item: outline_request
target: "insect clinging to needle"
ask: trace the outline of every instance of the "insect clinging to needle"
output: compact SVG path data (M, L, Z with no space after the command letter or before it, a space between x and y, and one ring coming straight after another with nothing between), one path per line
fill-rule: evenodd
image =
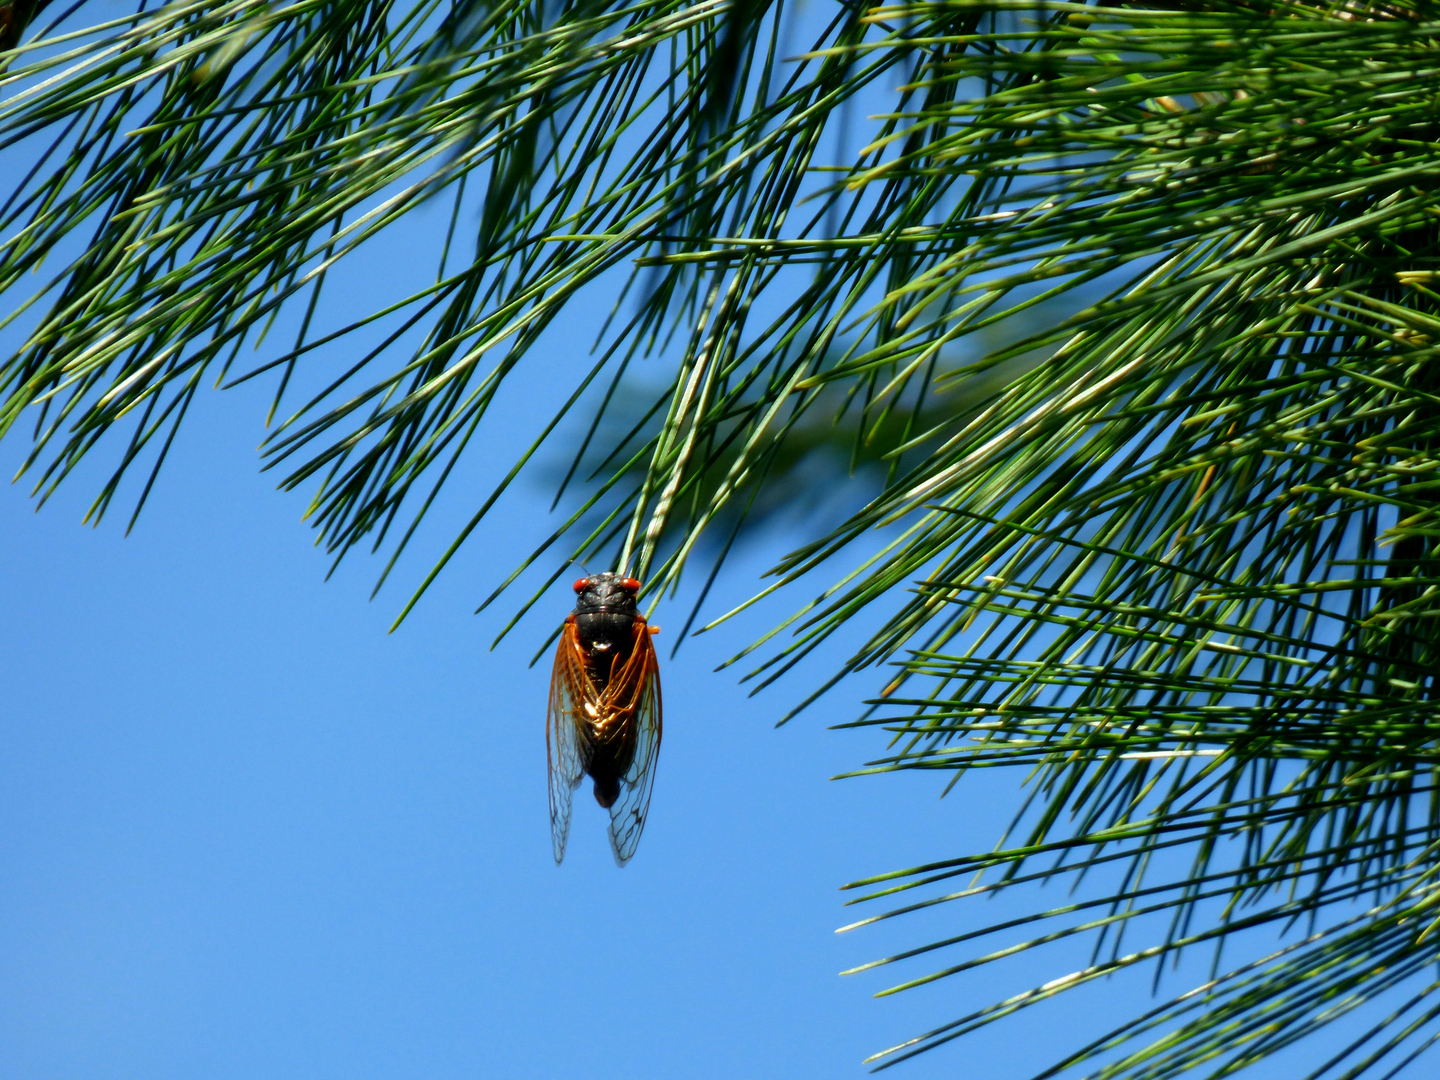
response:
M551 827L556 864L563 860L570 823L573 793L586 773L592 778L595 800L610 812L609 840L617 865L623 866L633 856L646 820L662 731L662 708L658 661L650 636L659 630L648 626L636 605L639 581L607 572L584 577L574 583L578 603L561 631L550 686L547 733Z

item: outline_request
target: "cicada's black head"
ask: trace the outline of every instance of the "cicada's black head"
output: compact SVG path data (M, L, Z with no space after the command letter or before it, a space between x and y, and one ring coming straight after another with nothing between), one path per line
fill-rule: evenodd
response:
M622 578L612 572L604 572L579 579L573 584L578 597L575 611L577 615L601 613L614 614L632 617L637 613L636 596L641 584L633 578Z

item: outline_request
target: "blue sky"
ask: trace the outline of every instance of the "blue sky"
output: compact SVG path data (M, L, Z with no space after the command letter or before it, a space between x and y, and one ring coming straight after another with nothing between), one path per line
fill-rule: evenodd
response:
M376 561L360 559L327 584L295 498L277 495L256 469L253 398L213 394L194 421L134 534L125 539L120 516L94 531L77 522L90 493L83 477L37 515L19 485L3 489L3 677L7 701L0 736L0 1073L11 1078L223 1078L538 1077L614 1067L634 1076L859 1075L861 1057L994 997L989 979L875 1001L885 975L838 978L837 971L923 939L924 924L833 934L854 916L836 887L847 880L991 843L1011 797L938 799L938 777L829 781L873 752L872 736L825 730L851 714L858 687L777 731L771 725L820 666L753 700L713 667L764 620L696 639L665 667L666 730L650 823L633 864L617 871L605 846L603 813L579 798L568 858L558 870L549 851L543 736L546 665L524 666L545 631L537 620L495 652L486 649L507 607L473 617L475 593L514 561L516 537L546 523L540 490L527 488L397 634L385 633L400 593L366 602ZM913 1077L949 1075L976 1050L935 1054L905 1069ZM779 549L762 544L738 560L732 595ZM549 617L558 619L571 602L563 582Z
M664 668L666 726L650 820L635 860L617 871L605 843L605 816L581 791L565 865L554 867L548 832L543 724L548 666L527 661L574 601L567 582L495 652L488 646L524 594L473 616L475 605L555 523L541 479L522 479L397 633L386 631L410 589L548 416L552 400L589 362L585 348L609 300L587 294L511 380L429 524L379 600L366 599L382 562L359 553L328 583L298 494L278 495L256 452L273 381L201 395L133 535L123 536L133 483L98 530L79 523L113 459L87 462L38 515L25 482L0 488L0 682L0 1069L5 1080L124 1080L529 1077L619 1071L635 1077L860 1076L862 1057L995 999L993 980L970 980L875 1002L869 995L900 977L836 973L955 927L949 915L835 936L856 914L836 887L849 880L991 845L1015 802L1009 777L967 786L981 796L939 800L940 777L831 782L878 752L875 735L829 731L875 683L845 687L780 731L773 723L840 661L839 643L754 700L736 685L744 669L712 670L789 610L789 598L688 643ZM329 279L333 326L390 301L405 284L433 280L432 239L443 235L449 207L435 203ZM959 1061L997 1075L1053 1057L1049 1039L1020 1056L1005 1035L909 1065L909 1077L951 1076ZM794 536L775 531L739 553L710 603L716 613L745 596ZM312 358L292 386L292 399L355 354L345 341ZM13 476L26 447L17 438L0 445L0 469ZM689 610L681 598L654 619L674 631ZM1012 974L1016 990L1054 973L1038 966ZM993 904L964 915L971 926L994 918ZM271 343L295 333L283 318Z
M938 774L831 781L880 752L875 732L830 731L876 683L857 679L778 731L773 722L841 660L840 642L755 699L715 666L787 613L789 599L690 642L664 668L666 727L650 821L634 862L618 871L605 845L605 815L580 791L566 864L554 867L548 834L543 727L548 661L529 669L528 658L574 601L565 578L542 609L492 653L488 646L520 594L476 616L473 607L554 522L540 481L520 483L397 633L385 632L409 589L544 416L545 394L584 352L541 353L494 413L494 421L392 588L367 600L380 560L356 556L328 583L298 495L279 495L256 455L269 389L259 385L203 396L132 536L120 512L94 530L79 523L100 478L96 461L37 515L23 483L0 488L0 677L6 690L0 728L0 1075L9 1080L461 1080L620 1072L635 1077L863 1076L862 1057L1088 963L1080 941L877 1001L871 993L961 959L955 949L842 980L839 970L1033 910L1024 896L952 905L837 936L834 929L872 911L845 907L844 881L991 847L1020 802L1019 775L993 770L969 777L945 800ZM1148 970L1086 990L898 1067L896 1077L1024 1077L1151 1003ZM716 612L747 595L793 535L777 530L739 552L710 607ZM384 283L360 280L340 295L362 307ZM683 599L656 612L662 630L689 611ZM22 445L0 445L0 463L13 474ZM1316 1063L1340 1030L1299 1053Z
M84 477L37 515L19 485L0 489L4 709L0 724L0 1074L10 1080L372 1080L548 1077L611 1071L634 1077L861 1076L863 1056L1086 963L1081 944L875 1001L872 992L961 958L953 951L842 980L840 969L1024 912L1021 898L956 904L839 936L832 931L861 914L836 887L854 878L991 846L1018 802L1018 774L973 775L942 801L939 775L830 781L876 752L872 734L826 730L852 714L864 685L845 687L780 731L772 723L839 655L832 651L785 685L751 700L716 663L769 624L773 611L688 643L665 669L666 730L650 821L634 862L618 871L605 845L603 812L580 797L565 865L552 865L546 808L543 718L547 665L525 666L546 628L537 619L493 653L487 647L509 606L474 617L474 602L548 519L540 488L525 488L397 633L387 634L401 590L366 601L377 561L361 558L328 583L295 498L276 494L254 458L256 393L207 398L133 536L124 538L119 517L94 531L78 523L90 491ZM1148 971L1097 986L898 1067L896 1077L1025 1077L1104 1027L1151 1005ZM737 598L780 548L775 535L742 553L725 588ZM1312 1064L1341 1041L1339 1030L1300 1052ZM559 619L573 598L562 581L546 619Z

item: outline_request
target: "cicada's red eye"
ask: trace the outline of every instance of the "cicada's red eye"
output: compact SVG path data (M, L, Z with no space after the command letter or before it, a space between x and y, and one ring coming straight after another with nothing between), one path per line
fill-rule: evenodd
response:
M625 578L620 583L622 589L632 593L636 593L641 589L641 584L637 579L631 578Z
M576 593L580 593L586 588L589 583L589 578L582 578L575 581L573 585L573 588Z

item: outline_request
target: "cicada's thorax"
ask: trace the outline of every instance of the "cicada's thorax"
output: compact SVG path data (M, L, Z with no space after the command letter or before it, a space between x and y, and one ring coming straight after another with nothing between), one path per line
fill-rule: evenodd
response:
M628 657L633 645L634 623L638 615L634 594L622 589L618 576L608 572L589 577L587 585L579 594L574 614L577 632L586 660L587 670L597 690L603 693L609 684L613 673Z

